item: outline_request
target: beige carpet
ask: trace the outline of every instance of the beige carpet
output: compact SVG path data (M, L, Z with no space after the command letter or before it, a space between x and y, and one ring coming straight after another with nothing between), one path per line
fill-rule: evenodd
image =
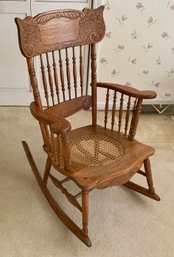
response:
M42 169L45 158L41 148L42 144L37 123L30 115L28 108L24 108L0 107L0 154L0 257L7 257L90 257L174 257L174 121L171 116L153 116L144 115L141 120L137 138L143 142L151 145L156 148L156 154L152 158L153 175L157 193L161 196L161 201L157 202L129 190L123 187L114 187L99 191L92 192L90 196L90 223L89 227L90 235L93 244L92 248L88 248L77 239L60 221L48 205L37 184L31 171L23 151L20 141L26 139L32 150L35 159L40 169ZM84 124L89 123L90 112L81 112L74 118L70 118L76 128L81 121ZM80 216L78 211L70 207L70 213L73 218L80 222ZM65 197L58 193L58 197L62 204ZM68 209L69 203L64 207ZM71 189L75 190L73 184Z

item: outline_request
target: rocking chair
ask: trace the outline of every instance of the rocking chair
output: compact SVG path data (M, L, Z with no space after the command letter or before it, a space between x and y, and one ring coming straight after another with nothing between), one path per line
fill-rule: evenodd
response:
M39 185L49 203L57 215L68 228L84 243L90 248L91 242L88 234L89 194L93 189L102 189L117 185L123 185L139 193L156 200L161 200L154 190L149 157L154 154L154 149L135 140L135 136L141 111L142 99L152 99L156 97L156 93L152 91L141 91L134 88L116 84L97 82L96 69L96 44L105 36L105 27L103 17L104 6L95 9L73 10L69 9L52 11L39 14L34 17L28 17L22 20L18 18L14 19L17 25L20 50L26 59L34 98L30 106L32 115L38 120L43 138L43 148L47 155L43 178L38 170L29 148L26 142L22 142L28 160ZM48 180L64 194L70 203L82 213L82 229L66 214L55 200L48 186ZM91 108L92 124L75 129L71 129L71 124L66 118L82 109L87 110ZM99 125L97 118L97 90L104 90L106 95L105 108L103 114L103 125ZM129 181L137 173L147 178L148 187L146 188ZM72 194L64 187L69 181L74 182L80 190L76 195ZM91 71L91 83L88 91L84 72L86 70ZM90 54L91 69L85 66L84 55L88 55L87 50ZM62 180L53 175L51 167L65 176ZM39 62L40 72L35 67ZM77 198L81 197L81 205ZM144 171L140 168L144 165Z

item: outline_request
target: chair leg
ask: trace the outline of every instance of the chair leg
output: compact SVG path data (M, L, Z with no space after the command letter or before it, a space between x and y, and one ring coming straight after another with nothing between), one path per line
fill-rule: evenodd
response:
M83 194L82 202L83 208L83 216L82 214L83 220L83 230L78 227L72 220L62 209L53 197L46 184L44 184L44 179L46 183L49 173L51 167L50 160L47 159L47 160L45 168L44 178L42 179L42 178L37 167L30 150L28 144L24 141L22 141L23 147L30 165L37 181L40 187L48 202L54 211L56 215L57 215L67 228L69 228L73 234L77 236L83 243L89 247L93 246L92 245L90 239L87 235L88 212L88 194Z
M144 166L146 175L147 181L149 188L149 192L153 194L155 193L154 187L153 184L152 174L151 170L151 166L149 158L144 161Z
M154 189L152 175L150 162L149 158L144 161L145 175L147 180L148 186L149 188L147 189L133 182L129 181L123 185L127 187L130 189L142 194L150 198L155 200L160 201L160 197L156 194Z
M46 165L45 166L45 170L43 178L43 184L46 185L47 183L48 177L50 172L51 166L51 162L49 157L47 157Z
M83 229L82 227L82 232L86 237L88 234L88 225L89 209L89 192L87 191L82 191L82 223Z

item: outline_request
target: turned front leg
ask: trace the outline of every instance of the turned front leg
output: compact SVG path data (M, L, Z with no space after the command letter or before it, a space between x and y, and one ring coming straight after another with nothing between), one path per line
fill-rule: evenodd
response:
M63 150L63 154L65 169L68 170L70 169L71 160L70 159L70 152L69 139L68 134L65 133L61 135L62 143Z
M151 167L149 158L145 160L144 163L145 170L147 179L147 182L149 187L149 191L152 193L156 192L155 191L154 189L152 176Z
M87 191L82 191L82 227L83 225L82 229L82 233L86 236L88 235L88 226L89 210L89 194L88 196L89 192Z
M51 167L51 162L49 157L47 157L46 164L45 165L45 169L43 179L43 183L46 187L47 182Z

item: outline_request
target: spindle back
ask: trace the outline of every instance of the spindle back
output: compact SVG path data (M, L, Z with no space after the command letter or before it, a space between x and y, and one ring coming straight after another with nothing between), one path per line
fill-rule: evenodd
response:
M40 75L42 83L42 88L44 89L45 99L44 104L48 107L76 98L84 96L87 94L87 86L84 80L85 58L85 53L86 51L85 46L79 46L75 47L72 47L64 49L60 49L56 51L40 54L38 61L40 68Z
M68 9L66 10L59 10L42 13L33 17L28 17L22 20L18 18L15 19L18 29L19 46L22 54L26 57L35 101L36 104L42 109L43 105L49 107L77 98L83 97L87 94L87 90L84 84L84 63L85 45L92 45L92 49L94 49L95 44L103 39L105 32L105 27L103 17L103 11L104 7L102 6L96 9L85 9L81 11ZM40 63L40 76L35 67L35 58L37 63ZM95 68L95 51L92 50L92 64ZM40 87L44 89L45 100L41 99ZM94 85L96 76L92 70L92 85ZM40 85L40 81L42 81L41 86Z

